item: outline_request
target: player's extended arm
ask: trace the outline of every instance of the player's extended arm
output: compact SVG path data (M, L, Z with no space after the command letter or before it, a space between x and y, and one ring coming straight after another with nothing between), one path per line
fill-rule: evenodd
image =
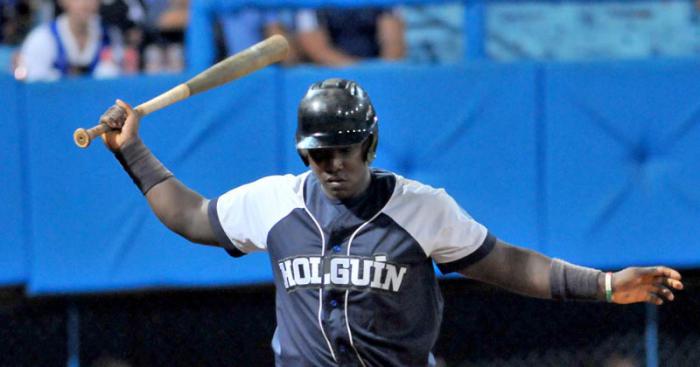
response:
M335 66L343 66L352 64L358 61L358 59L344 52L332 44L330 37L325 30L321 29L309 30L311 31L300 32L297 36L298 45L305 55L313 62L320 65Z
M395 60L402 59L405 55L404 26L403 22L398 15L393 12L385 13L378 19L378 25L377 40L380 46L380 58L387 60Z
M140 117L129 105L121 101L117 101L117 105L110 108L102 115L100 122L106 124L115 130L102 135L106 145L115 154L129 174L145 195L151 208L161 222L173 231L193 242L218 246L216 238L210 225L207 210L209 200L185 186L160 164L140 140L138 133Z
M595 269L580 267L550 258L537 252L508 244L498 240L490 253L479 261L460 271L465 276L492 284L523 295L542 298L606 300L605 274ZM661 304L666 300L671 301L675 298L672 289L683 289L680 274L671 268L660 267L631 267L612 274L612 302L621 304L643 302Z
M524 248L513 246L498 240L489 254L479 261L461 270L460 273L469 278L478 280L501 287L513 292L533 297L544 298L551 298L549 272L551 259L541 254Z

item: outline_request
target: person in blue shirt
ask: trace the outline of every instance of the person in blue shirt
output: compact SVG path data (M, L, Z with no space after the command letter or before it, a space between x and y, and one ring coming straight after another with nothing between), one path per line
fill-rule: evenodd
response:
M443 190L406 178L395 173L371 167L379 141L377 116L370 98L359 84L345 79L330 79L312 84L299 104L296 152L310 170L302 174L270 176L236 188L213 199L204 198L180 182L153 155L138 136L140 117L129 105L121 101L104 113L100 121L114 129L104 136L105 142L146 198L155 214L167 227L191 241L221 247L236 258L260 250L268 253L276 290L277 328L271 344L278 366L435 366L431 350L437 339L444 304L433 268L433 262L445 273L455 272L523 295L560 300L595 300L623 304L641 302L660 304L674 299L673 290L683 289L680 273L667 267L632 267L613 273L578 266L502 241L468 214Z
M299 10L295 17L296 40L299 48L299 58L320 65L337 66L350 65L361 61L378 59L388 61L394 61L402 59L405 55L404 26L400 15L397 10L386 8L365 7L361 8L324 8L316 10Z

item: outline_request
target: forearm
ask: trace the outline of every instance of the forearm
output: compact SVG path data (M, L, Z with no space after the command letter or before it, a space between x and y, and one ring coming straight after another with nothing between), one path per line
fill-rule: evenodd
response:
M140 140L136 138L123 146L114 154L137 186L146 197L154 213L168 228L194 242L206 244L217 245L216 239L209 223L207 208L208 200L188 188L173 176Z
M304 53L312 62L323 65L336 66L341 66L355 63L357 59L349 55L334 47L324 32L316 30L302 33L298 37L298 44Z
M211 245L219 245L211 229L207 212L209 200L187 187L174 177L171 177L153 187L146 195L150 207L159 220L171 230L193 242Z
M574 265L555 259L550 258L540 253L520 247L510 245L499 240L491 253L478 262L462 271L465 276L486 282L506 289L513 292L532 297L563 300L575 299L586 300L605 300L604 274L598 270Z
M380 58L387 60L395 60L402 59L405 55L404 27L402 21L397 16L388 14L380 18L379 25L378 40L380 47Z
M606 300L605 283L605 275L602 271L595 269L571 264L559 259L553 259L550 268L551 298L558 300L580 299L585 300Z
M499 240L491 253L479 262L460 272L465 276L498 286L516 293L532 297L551 298L551 286L549 274L551 259L537 252L507 244Z

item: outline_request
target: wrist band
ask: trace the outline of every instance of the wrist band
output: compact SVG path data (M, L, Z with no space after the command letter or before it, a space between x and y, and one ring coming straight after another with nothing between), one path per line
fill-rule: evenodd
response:
M612 277L614 275L610 272L606 272L605 275L605 297L607 302L610 303L612 302L613 291L612 286Z
M574 265L559 259L553 259L550 270L550 279L551 295L553 299L560 300L595 300L599 299L599 288L598 277L601 272L595 269Z
M173 175L151 152L139 138L120 148L119 151L115 152L115 156L136 185L144 195L155 185L173 176Z

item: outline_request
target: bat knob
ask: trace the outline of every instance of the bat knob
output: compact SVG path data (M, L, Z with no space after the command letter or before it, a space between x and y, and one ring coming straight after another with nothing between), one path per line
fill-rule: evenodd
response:
M86 129L82 128L78 128L74 133L73 135L74 141L77 146L81 148L86 148L90 145L91 141L91 139Z

